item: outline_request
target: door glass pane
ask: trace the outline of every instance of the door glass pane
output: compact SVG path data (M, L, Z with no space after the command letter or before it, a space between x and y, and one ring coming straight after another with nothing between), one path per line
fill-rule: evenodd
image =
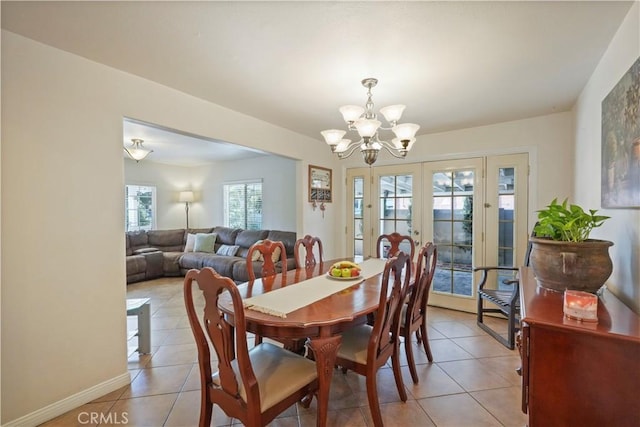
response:
M516 267L514 260L516 250L514 237L515 223L514 213L515 205L515 168L510 167L498 169L498 218L498 266L507 267ZM498 283L498 289L512 289L512 286L504 284L504 280L511 280L515 278L515 273L503 272L499 274Z
M353 217L354 252L353 256L363 256L363 243L364 235L363 237L364 219L364 194L363 189L364 181L364 177L354 177L352 181L354 198Z
M432 180L434 189L433 198L433 219L434 241L438 246L438 263L433 287L435 291L457 295L472 296L472 268L473 252L472 241L473 219L473 196L475 175L473 170L457 170L455 171L442 171L433 173Z
M393 232L397 232L404 235L411 235L412 231L412 205L413 179L412 175L387 175L379 177L379 234L389 234Z

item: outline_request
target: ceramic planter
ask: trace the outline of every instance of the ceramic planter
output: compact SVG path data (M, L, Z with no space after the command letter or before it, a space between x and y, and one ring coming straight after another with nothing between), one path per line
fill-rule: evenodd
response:
M584 291L594 293L604 284L611 274L613 266L608 250L613 243L609 241L590 239L583 242L574 242L558 241L540 237L531 237L532 249L530 263L539 285L553 290L562 291L566 289Z

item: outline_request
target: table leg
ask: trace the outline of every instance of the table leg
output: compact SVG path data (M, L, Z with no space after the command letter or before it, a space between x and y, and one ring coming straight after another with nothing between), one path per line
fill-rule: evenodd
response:
M140 353L151 354L151 338L150 309L150 305L147 301L140 309L138 313L138 349Z
M311 338L309 345L313 352L317 367L319 388L317 398L318 403L317 424L318 427L325 427L327 422L327 415L330 385L332 378L337 353L341 340L341 335L335 336Z

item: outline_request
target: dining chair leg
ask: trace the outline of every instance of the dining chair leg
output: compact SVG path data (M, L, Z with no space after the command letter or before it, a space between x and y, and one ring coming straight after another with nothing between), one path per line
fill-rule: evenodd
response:
M381 412L377 395L377 382L376 377L377 372L369 372L366 376L366 380L367 394L369 406L372 417L373 422L375 427L383 427Z
M256 346L262 343L263 341L263 337L259 335L256 334L255 337L254 345Z
M209 399L206 391L202 391L201 394L200 417L199 418L199 427L209 427L211 424L213 408L213 405Z
M431 363L433 362L433 358L428 338L427 332L426 319L425 319L421 325L420 329L420 333L422 340L423 347L427 356L429 362Z
M399 395L402 401L405 402L407 401L407 393L404 384L401 372L399 353L399 343L396 342L395 350L391 357L392 361L392 368L394 375L395 380ZM417 383L417 373L416 375L416 379L415 383ZM415 364L414 369L415 371Z
M416 368L415 361L412 349L411 338L411 334L407 335L409 336L405 336L404 343L406 357L413 383L416 384L419 382L417 373Z

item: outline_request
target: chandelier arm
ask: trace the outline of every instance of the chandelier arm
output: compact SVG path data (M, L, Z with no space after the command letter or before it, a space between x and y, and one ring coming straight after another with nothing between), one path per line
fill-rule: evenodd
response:
M363 140L361 140L350 143L344 151L337 153L339 159L344 159L350 157L361 144Z
M398 149L394 146L392 146L389 142L385 141L378 141L383 148L387 151L393 156L397 158L403 159L406 158L407 150L403 149ZM398 154L395 153L400 153Z

